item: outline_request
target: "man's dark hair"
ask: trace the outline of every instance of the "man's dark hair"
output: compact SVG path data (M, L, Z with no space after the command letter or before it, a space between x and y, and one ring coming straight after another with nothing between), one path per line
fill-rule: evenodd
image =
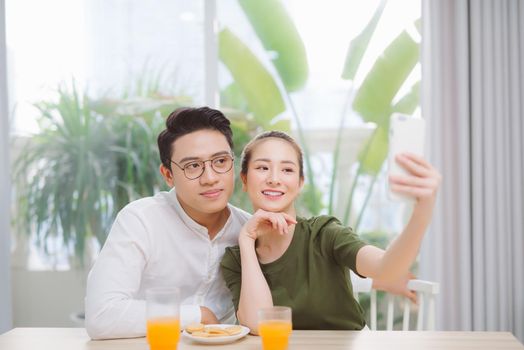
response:
M170 114L166 121L166 128L158 136L157 141L160 155L160 159L163 165L171 170L171 158L173 151L173 144L179 138L190 133L201 130L215 130L224 135L231 149L233 149L232 131L230 127L230 121L225 117L223 113L218 110L207 107L194 108L188 107L183 107L177 109Z

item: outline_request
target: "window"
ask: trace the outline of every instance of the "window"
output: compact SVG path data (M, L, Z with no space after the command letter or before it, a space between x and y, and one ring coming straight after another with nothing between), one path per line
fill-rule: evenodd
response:
M13 158L19 158L19 174L28 174L27 178L15 177L16 190L27 202L19 201L15 213L18 227L15 242L19 241L16 261L25 266L24 256L29 256L28 269L67 269L73 264L87 264L103 242L116 212L127 201L152 194L164 185L157 173L158 159L154 146L166 112L180 105L202 104L204 94L203 1L159 1L154 5L141 1L116 1L54 0L50 1L18 0L6 2L9 81L12 118ZM58 142L56 130L68 123L65 134ZM29 239L28 252L23 251L25 236ZM96 195L89 195L86 188L95 189ZM124 149L135 150L135 154L125 154Z
M131 200L165 189L157 171L158 161L155 141L166 114L179 105L204 105L206 86L206 29L214 18L205 16L211 1L179 0L140 1L62 0L6 0L8 75L11 119L12 159L17 159L14 169L15 227L13 266L36 270L85 270L96 255L118 210ZM233 123L237 157L247 140L264 129L279 129L291 132L302 145L306 153L306 188L298 206L302 214L334 214L376 244L386 244L390 234L398 233L403 223L403 206L386 200L383 164L388 116L394 111L417 115L420 72L418 60L419 33L415 24L421 13L419 0L351 2L344 0L316 1L282 0L281 7L265 8L267 2L245 2L238 0L216 0L215 18L218 23L218 84L222 107ZM249 203L242 193L236 192L231 202L249 210Z

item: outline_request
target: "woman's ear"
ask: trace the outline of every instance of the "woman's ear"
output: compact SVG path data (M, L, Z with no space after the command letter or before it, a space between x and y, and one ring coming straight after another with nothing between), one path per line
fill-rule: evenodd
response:
M300 192L302 191L305 183L304 178L305 177L301 177L300 180L299 184L300 188Z
M246 174L241 173L240 176L242 184L242 190L243 192L247 192L247 178Z
M164 164L162 164L159 166L159 170L165 182L170 188L174 187L174 184L173 175L171 171L171 170L164 166Z

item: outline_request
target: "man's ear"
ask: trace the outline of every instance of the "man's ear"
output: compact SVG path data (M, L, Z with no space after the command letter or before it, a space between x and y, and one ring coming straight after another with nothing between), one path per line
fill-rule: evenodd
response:
M247 192L247 188L246 185L247 181L247 177L246 175L241 173L240 176L242 184L242 188L243 192Z
M165 183L171 188L174 187L174 183L172 171L166 167L165 168L164 164L160 164L159 169L160 173L164 179Z

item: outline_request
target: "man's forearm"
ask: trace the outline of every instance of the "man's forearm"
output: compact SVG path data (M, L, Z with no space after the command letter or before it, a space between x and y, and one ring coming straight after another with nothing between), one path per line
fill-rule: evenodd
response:
M146 335L146 304L144 300L138 300L132 299L113 301L108 301L94 305L90 304L86 298L86 330L92 339L108 339L138 337ZM201 309L200 305L180 305L180 323L183 328L190 323L197 323L203 321ZM209 315L208 323L218 323L213 313L214 320Z
M217 319L217 318L214 312L207 307L203 306L200 306L199 309L200 309L201 317L199 322L203 323L204 324L217 324L221 322ZM186 323L187 324L191 322Z
M101 339L124 338L145 336L146 331L145 301L132 299L101 302L95 302L86 297L86 315L85 324L87 332L92 339Z

